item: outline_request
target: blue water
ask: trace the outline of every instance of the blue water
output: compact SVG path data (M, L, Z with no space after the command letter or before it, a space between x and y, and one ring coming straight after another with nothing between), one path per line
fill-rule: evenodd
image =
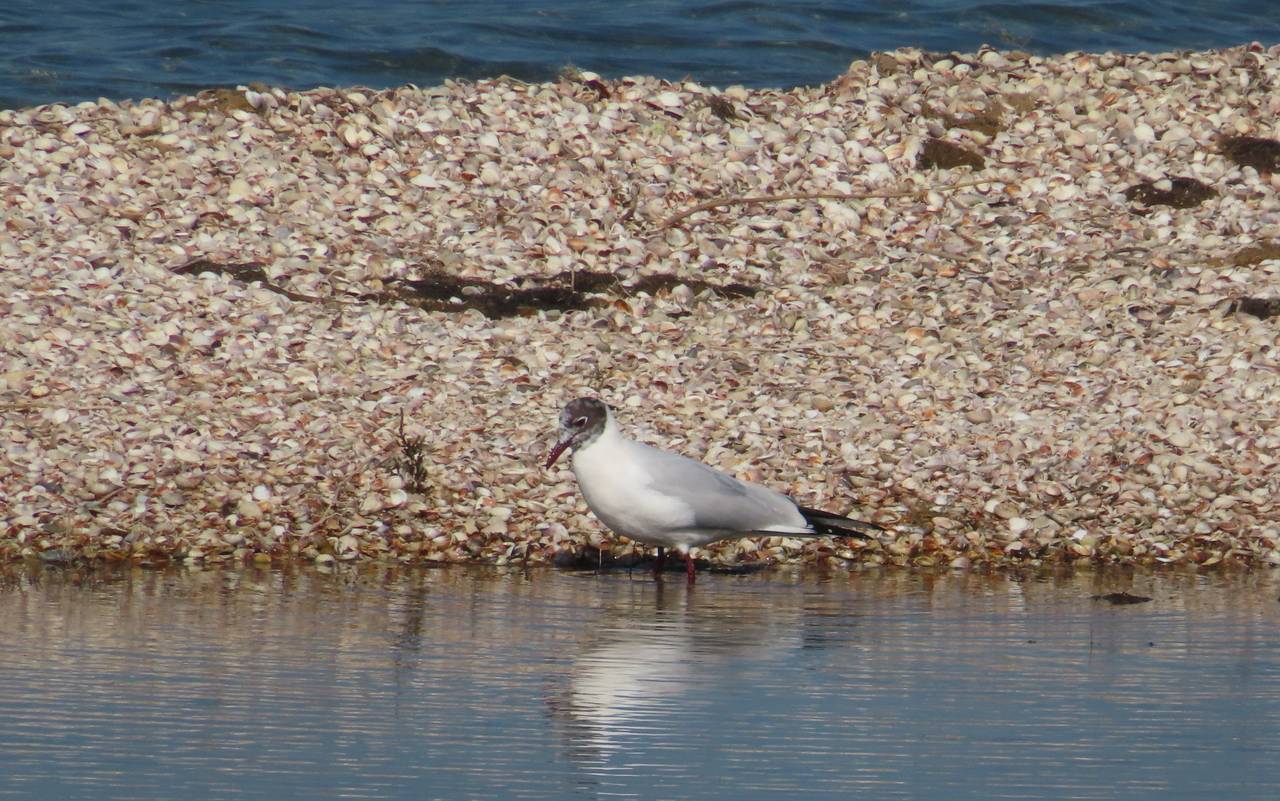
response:
M79 568L0 568L0 798L30 801L133 801L363 798L414 801L469 799L702 799L706 801L990 799L1132 801L1275 801L1280 790L1280 573L1079 573L1053 576L770 571L748 576L702 575L695 586L622 573L371 567L324 573L306 569L83 571ZM1112 607L1091 596L1124 590L1152 598L1148 603Z
M675 79L689 77L708 84L788 87L829 81L851 61L874 51L912 46L934 51L973 51L982 44L1047 53L1075 50L1163 51L1220 47L1252 41L1280 43L1280 5L1274 0L1050 0L1035 2L964 0L753 2L749 0L641 0L637 2L575 2L355 0L136 0L104 3L97 0L10 0L0 5L0 107L12 108L52 102L172 96L214 86L260 82L291 87L434 85L449 77L478 78L507 74L527 80L545 80L568 64L610 76L643 74Z

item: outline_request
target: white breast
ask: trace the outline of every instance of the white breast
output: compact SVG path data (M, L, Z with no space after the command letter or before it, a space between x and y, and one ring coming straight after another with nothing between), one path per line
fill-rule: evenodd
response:
M607 526L616 533L641 542L663 545L673 545L672 532L691 527L694 518L692 510L678 498L653 491L652 479L641 456L644 450L608 427L597 439L574 453L573 468L583 495L593 513Z

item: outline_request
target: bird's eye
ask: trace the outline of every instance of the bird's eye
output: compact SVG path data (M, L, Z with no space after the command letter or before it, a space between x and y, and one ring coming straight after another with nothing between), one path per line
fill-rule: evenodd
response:
M585 416L577 418L573 422L574 427L581 427L585 426L587 422L587 418Z

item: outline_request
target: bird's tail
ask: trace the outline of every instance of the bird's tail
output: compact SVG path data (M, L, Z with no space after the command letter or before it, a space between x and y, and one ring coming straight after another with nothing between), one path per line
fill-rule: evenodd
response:
M874 532L881 532L886 530L875 524L800 506L798 508L803 517L813 526L815 536L833 536L856 537L864 539L870 539L874 537Z

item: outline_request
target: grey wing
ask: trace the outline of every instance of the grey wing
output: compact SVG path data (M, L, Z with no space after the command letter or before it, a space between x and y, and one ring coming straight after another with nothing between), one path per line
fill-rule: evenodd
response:
M752 532L758 531L807 532L810 528L794 503L786 496L765 487L741 481L694 460L645 446L649 456L652 478L651 488L665 495L680 498L692 511L694 529Z

